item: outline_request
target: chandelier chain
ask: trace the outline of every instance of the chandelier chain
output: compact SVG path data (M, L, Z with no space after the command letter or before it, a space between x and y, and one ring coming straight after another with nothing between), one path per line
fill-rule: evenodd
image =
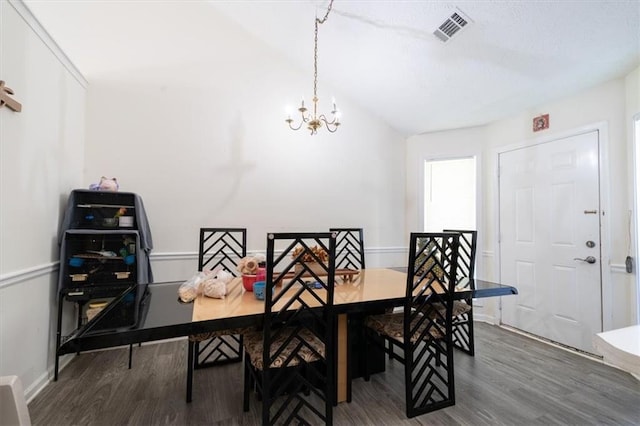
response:
M331 116L328 118L323 114L318 114L317 79L318 81L318 39L319 25L325 23L331 11L334 0L330 0L326 12L322 18L315 17L314 46L314 68L313 97L312 101L313 105L312 109L306 107L303 98L298 110L300 114L301 121L296 126L290 114L285 121L292 130L298 130L305 124L311 135L316 134L318 129L325 127L329 132L334 133L341 124L340 119L340 112L336 106L335 99L332 102Z
M317 56L318 50L318 24L323 24L327 20L332 8L333 0L330 0L326 13L322 19L318 19L316 15L315 22L314 45L314 97L317 97L317 60L318 54Z
M314 51L314 85L313 90L314 98L318 97L317 96L317 63L318 41L318 19L316 18L315 26Z

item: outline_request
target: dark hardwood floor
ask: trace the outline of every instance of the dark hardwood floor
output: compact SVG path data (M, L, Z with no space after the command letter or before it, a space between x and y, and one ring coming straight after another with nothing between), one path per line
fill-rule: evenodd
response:
M628 374L595 361L506 330L483 323L476 323L476 357L470 357L457 351L455 357L456 405L411 419L405 418L403 368L400 363L387 361L387 372L374 376L368 384L359 378L353 382L353 403L342 403L334 410L334 424L339 425L517 425L560 424L565 425L640 425L640 382ZM81 354L61 372L59 380L49 385L28 405L33 425L201 425L259 425L259 402L252 398L250 413L242 412L242 367L239 363L196 371L194 381L194 402L185 404L186 358L187 340L134 347L133 370L127 370L128 348Z

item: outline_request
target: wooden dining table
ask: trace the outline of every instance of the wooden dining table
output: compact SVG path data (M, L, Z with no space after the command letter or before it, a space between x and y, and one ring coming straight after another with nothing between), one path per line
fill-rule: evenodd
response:
M336 341L337 353L337 394L338 402L347 401L349 391L348 374L348 347L349 343L348 326L348 316L355 312L397 306L404 300L406 284L406 273L390 269L377 268L361 270L356 274L336 274L334 293L334 310L338 313ZM226 320L233 322L233 318L261 317L264 313L264 302L255 298L252 292L245 291L239 278L235 278L228 285L228 292L224 299L214 299L203 296L198 297L194 302L193 313L193 323L201 322L203 326L207 328L209 321ZM314 306L315 300L311 297L306 301L310 306ZM274 310L279 310L279 304L275 304ZM286 297L281 300L280 304L286 303Z
M154 283L142 288L130 288L128 292L136 292L140 302L140 319L134 328L108 329L103 322L108 320L110 311L117 310L118 302L127 298L127 291L114 301L91 321L67 338L58 350L56 356L89 350L170 338L214 331L256 326L261 323L264 313L264 301L256 299L253 293L244 290L241 278L235 278L227 285L227 293L224 299L215 299L200 295L191 303L180 303L177 291L182 282ZM349 319L356 315L402 306L406 289L406 272L384 268L368 268L354 274L336 275L334 295L334 310L337 314L337 397L340 402L348 399L350 388L348 369L348 349L350 344ZM511 286L474 279L474 291L470 282L460 283L453 298L459 299L492 297L517 294L517 290Z

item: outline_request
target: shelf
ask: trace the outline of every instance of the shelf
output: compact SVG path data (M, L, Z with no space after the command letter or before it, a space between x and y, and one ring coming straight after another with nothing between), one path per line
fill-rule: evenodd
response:
M95 298L116 297L136 284L128 283L112 283L110 284L88 286L74 286L61 289L61 294L66 300L71 301L79 302L83 303Z
M145 211L140 199L135 193L77 189L72 191L69 197L58 241L60 245L60 266L58 276L58 289L59 293L55 369L54 376L57 380L59 366L58 355L70 336L101 332L115 328L130 328L136 324L140 300L137 296L139 281L151 281L150 266L146 250L150 249L151 239ZM62 324L64 304L69 302L76 304L77 317L76 328L69 336L62 336ZM87 303L98 298L107 300L108 304L94 316L87 313ZM146 236L142 247L140 232Z
M131 205L106 204L77 204L76 207L81 208L120 208L135 209L135 206Z
M121 260L125 259L121 256L107 256L96 254L76 254L69 257L73 258L92 259L103 260Z
M87 282L87 283L91 282L91 285L98 285L100 284L93 281L89 281L90 276L94 274L88 273L77 273L75 274L69 274L69 278L71 279L71 283ZM103 272L103 274L113 274L116 280L125 280L131 277L132 271L113 271L111 272Z

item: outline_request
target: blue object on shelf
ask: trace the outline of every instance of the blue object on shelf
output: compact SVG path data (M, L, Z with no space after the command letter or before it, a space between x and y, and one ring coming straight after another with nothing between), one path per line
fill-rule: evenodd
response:
M124 260L125 264L130 265L134 264L136 259L136 256L133 254L131 254L126 256L125 255Z
M69 260L69 265L73 267L81 267L84 263L84 259L76 257L71 257Z

